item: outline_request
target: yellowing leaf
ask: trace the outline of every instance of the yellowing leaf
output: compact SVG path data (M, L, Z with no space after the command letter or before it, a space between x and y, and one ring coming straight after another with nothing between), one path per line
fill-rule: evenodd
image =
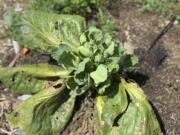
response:
M114 83L113 84L109 89L109 93L107 95L103 96L99 96L96 98L95 109L93 114L94 118L93 117L95 128L96 126L96 135L112 135L110 134L113 128L117 121L116 121L126 109L128 105L128 101L126 93L124 88L123 88L122 84ZM115 133L114 135L116 135ZM119 135L118 133L117 135Z
M123 79L122 79L119 85L119 92L116 92L113 97L113 94L106 96L101 96L97 98L95 106L94 117L94 122L96 129L96 135L163 135L163 134L160 127L156 117L151 106L150 105L143 92L135 83L128 83ZM130 101L129 105L128 103L127 97L126 95L126 90L129 95ZM113 92L113 89L109 90Z
M33 76L40 77L59 77L57 76L62 77L66 76L71 72L60 67L55 65L45 64L35 64L33 65L23 65L19 67L18 67L14 70L19 71L25 72Z
M66 88L62 89L58 89L50 88L49 89L45 89L36 94L25 101L25 102L21 103L15 111L17 111L13 114L11 114L7 115L8 120L12 128L16 128L18 127L22 130L22 134L27 135L59 135L62 131L69 120L72 114L73 108L74 108L75 98L69 96L69 92Z
M5 68L0 68L0 81L2 81L5 85L7 87L13 91L13 92L22 94L35 93L42 89L43 89L48 85L48 81L51 81L46 79L48 77L64 77L68 75L70 71L65 70L59 67L54 65L44 64L35 64L33 65L23 65L18 67L12 68L7 67ZM45 79L42 79L43 78Z
M50 13L46 13L38 11L26 11L22 16L20 21L20 25L19 27L15 27L13 31L17 31L18 35L14 34L12 37L22 45L28 48L38 50L44 52L51 52L53 48L58 48L60 44L65 44L76 50L76 48L79 44L80 43L79 38L82 31L85 26L84 25L84 18L74 15L61 15Z
M122 135L163 135L160 126L152 108L150 104L147 99L142 90L137 84L133 83L128 83L123 79L121 79L122 84L130 96L131 102L128 107L126 111L118 121L118 122L119 127L112 130L115 134L118 133Z

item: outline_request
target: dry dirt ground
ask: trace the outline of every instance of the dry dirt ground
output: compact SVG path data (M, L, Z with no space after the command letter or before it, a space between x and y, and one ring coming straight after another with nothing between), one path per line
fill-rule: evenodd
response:
M160 38L154 47L147 56L136 68L135 72L129 74L129 77L133 78L141 85L157 113L159 120L161 123L163 131L168 135L180 135L180 67L180 28L178 28L176 23L162 38ZM153 13L147 13L142 11L137 5L127 3L123 4L123 2L120 6L112 8L111 11L117 21L118 25L117 32L118 30L118 38L122 41L129 52L134 52L140 57L149 47L151 43L159 33L169 22L169 18ZM13 111L14 107L18 104L17 95L13 95L5 88L0 83L0 134L5 135L8 133L5 133L7 130L9 135L12 134L13 129L10 130L4 114ZM90 107L89 111L91 111L92 105L87 99L80 108L78 113L72 122L67 128L67 132L64 133L64 135L76 135L80 133L84 135L88 132L86 129L92 126L90 121L88 121L91 116L84 108L88 108ZM4 29L0 26L0 66L7 66L12 60L15 55L13 49L11 40L4 38L5 34ZM38 62L48 61L49 60L48 56L42 54L38 55L35 53L31 53L26 57L18 59L18 63L34 63L34 59L39 60ZM5 3L0 3L0 20L3 20L2 15L6 6L17 6L17 3L12 0L4 0ZM86 123L77 116L81 116L84 119L90 123L88 124ZM75 132L72 128L73 123L75 128L79 130ZM79 131L83 126L84 131ZM89 135L91 135L94 133L90 133L91 129L89 131ZM69 133L71 129L73 132ZM79 125L81 128L78 127L78 123Z
M12 42L10 39L6 38L6 33L4 28L2 27L3 15L4 12L7 7L14 7L14 8L18 5L16 1L12 0L0 0L0 67L3 66L7 66L13 58L15 55L13 48ZM17 96L9 92L7 88L5 88L1 83L0 86L0 135L15 135L15 130L11 129L10 129L5 117L5 113L9 113L13 111L14 107L16 106L19 101L17 100Z
M141 79L133 78L140 83L146 94L158 113L163 129L167 135L180 135L180 73L180 29L175 24L163 37L159 39L155 46L148 55L145 60L140 63L137 68L137 73L140 73L139 78ZM151 43L159 33L169 22L168 17L164 17L154 13L146 13L141 11L140 8L135 5L131 4L122 4L119 8L118 20L119 26L119 38L123 41L125 46L130 52L134 52L141 56L143 51L144 53L149 47ZM142 81L143 77L145 79Z

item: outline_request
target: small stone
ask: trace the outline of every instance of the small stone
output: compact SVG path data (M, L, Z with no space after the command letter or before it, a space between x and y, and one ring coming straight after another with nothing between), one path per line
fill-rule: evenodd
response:
M174 25L178 25L179 23L179 21L177 19L175 22L174 20Z
M19 96L18 95L18 99L23 101L31 97L33 95L28 94Z
M17 42L13 40L14 41L12 41L15 53L18 54L20 51L20 46Z

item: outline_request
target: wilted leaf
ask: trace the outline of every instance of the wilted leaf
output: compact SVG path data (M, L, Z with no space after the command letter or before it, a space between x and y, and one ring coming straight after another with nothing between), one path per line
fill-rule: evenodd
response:
M74 108L75 98L73 98L69 96L69 92L66 88L62 89L58 89L50 88L41 91L28 99L24 102L20 104L16 110L15 109L16 113L7 115L9 123L10 123L11 127L15 128L20 127L18 128L22 129L22 134L27 135L59 135L61 131L62 131L69 120L72 114L73 108Z
M123 135L163 135L160 126L152 108L150 104L147 99L142 90L137 84L133 83L127 83L123 78L121 81L123 86L126 90L130 96L131 102L128 107L127 110L123 116L118 120L118 124L119 126L118 128L114 130L114 132L119 133Z
M48 80L45 78L50 77L64 77L68 75L69 73L70 72L59 67L54 65L42 64L36 64L34 65L23 65L18 67L12 68L0 68L0 81L2 81L5 85L6 87L10 88L13 92L22 94L35 93L42 89L44 89L48 84Z
M16 35L13 35L14 40L18 41L20 44L28 48L33 49L40 50L38 51L49 52L53 50L51 49L58 48L60 44L64 44L69 46L75 50L76 50L76 48L79 44L79 38L82 31L84 27L84 18L74 15L59 15L51 13L45 13L38 11L30 11L23 13L20 22L21 20L21 27L14 28L14 31L19 31L18 33L20 34Z
M125 90L122 85L123 84L114 83L113 84L109 89L109 94L108 94L104 96L98 96L96 99L94 115L94 122L96 129L96 135L112 135L111 132L114 126L116 126L117 122L117 120L126 109L128 105L128 101L127 96ZM115 135L121 135L119 134L112 134Z
M55 65L45 64L35 64L33 65L22 65L19 67L13 69L15 70L25 72L26 72L31 75L33 76L40 77L59 77L57 76L62 77L66 76L71 72L60 67ZM6 69L8 69L7 67Z
M112 96L104 99L103 96L97 98L95 109L94 118L97 129L96 134L99 135L163 135L160 128L159 124L151 106L140 88L134 83L128 83L124 80L122 79L120 84L119 91L122 91L121 92L114 94L118 97L116 98ZM127 96L125 91L127 91L130 97L130 103L128 104ZM125 107L122 109L123 105ZM112 99L112 102L108 102L111 101Z

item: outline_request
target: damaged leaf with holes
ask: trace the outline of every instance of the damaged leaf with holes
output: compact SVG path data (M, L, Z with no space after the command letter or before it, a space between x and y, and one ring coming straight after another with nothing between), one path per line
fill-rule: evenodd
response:
M15 113L9 114L7 116L9 123L12 128L20 128L22 133L26 135L50 135L48 134L56 135L62 132L72 115L73 110L76 97L70 96L70 89L65 85L66 81L69 76L73 71L73 69L63 66L62 67L62 62L66 62L64 58L64 52L61 60L57 58L61 63L56 65L48 63L46 64L22 65L12 68L7 67L0 68L0 80L13 92L19 94L32 94L32 96L22 103L16 108ZM19 27L15 27L14 31L17 31L21 33L20 35L13 37L16 40L22 45L30 49L35 50L42 52L49 53L53 52L56 57L55 52L60 46L68 46L70 49L70 51L75 50L80 43L79 37L85 27L85 19L79 16L65 15L58 15L50 13L46 13L35 11L29 11L22 14L19 13L21 21L22 21ZM78 58L75 63L79 62ZM57 52L57 55L61 55L61 54ZM69 53L76 57L78 57L71 53ZM67 54L66 58L68 58L69 54ZM63 65L67 65L70 63L64 64ZM70 67L74 65L69 65Z
M68 75L70 71L66 70L54 65L44 64L35 64L33 65L24 65L14 68L0 68L0 79L4 84L7 87L14 92L20 94L25 94L23 93L29 94L33 94L38 92L39 91L44 89L50 85L53 85L58 80L57 77L63 77Z
M58 48L60 44L67 44L75 48L79 44L79 40L78 38L80 34L83 30L85 22L83 18L79 16L73 15L59 15L51 13L47 13L35 11L26 11L22 13L11 11L13 15L8 15L10 16L18 18L11 23L13 24L6 24L6 25L9 29L9 33L11 38L18 42L21 46L41 52L46 53L50 53L53 49Z
M33 95L23 102L16 108L15 112L7 115L8 120L12 128L20 128L23 135L58 135L64 131L67 125L73 117L76 102L79 97L83 98L87 96L95 97L95 102L93 116L94 127L96 127L95 132L96 135L162 135L160 127L152 108L141 89L136 84L124 79L124 71L138 63L138 58L133 55L127 54L121 42L113 38L112 34L104 31L93 26L89 27L85 26L85 19L79 16L65 15L59 15L51 13L47 13L40 11L29 11L22 15L22 29L19 30L23 33L22 38L16 41L31 49L51 54L50 55L54 63L30 65L24 65L11 68L0 68L0 80L13 92L21 94L31 93Z

